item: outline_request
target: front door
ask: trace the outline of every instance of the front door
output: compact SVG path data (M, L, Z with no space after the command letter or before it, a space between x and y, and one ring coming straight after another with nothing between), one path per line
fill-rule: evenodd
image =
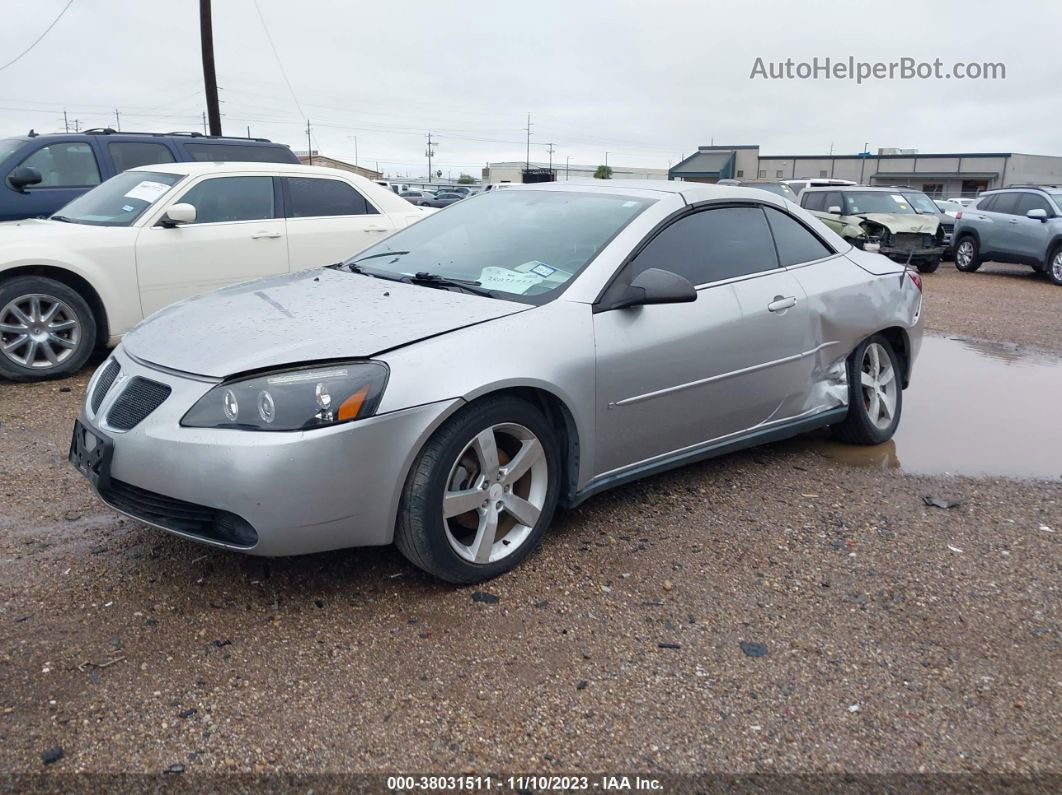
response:
M170 203L191 203L196 209L196 222L170 228L159 225L142 228L136 242L136 258L142 308L145 316L178 300L240 282L288 272L288 260L284 219L277 217L273 178L269 176L217 176L200 180Z
M658 233L616 280L626 284L645 268L659 268L679 273L698 286L698 299L693 303L647 306L599 312L594 316L597 378L597 456L594 472L602 474L737 433L788 415L800 404L808 383L810 360L803 355L809 331L807 300L798 282L779 262L763 209L756 205L707 209L682 217Z
M1027 260L1041 260L1048 254L1047 250L1052 237L1049 224L1042 220L1028 217L1026 213L1031 210L1038 209L1044 210L1048 219L1055 214L1045 197L1029 192L1022 192L1019 196L1012 216L1003 227L1004 243L1000 246L1006 252L1017 255Z

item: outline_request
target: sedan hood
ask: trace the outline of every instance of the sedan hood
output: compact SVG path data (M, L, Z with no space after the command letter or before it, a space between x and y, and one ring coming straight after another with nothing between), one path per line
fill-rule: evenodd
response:
M940 223L935 216L920 215L877 213L862 213L857 216L886 227L892 234L905 233L918 233L935 234Z
M49 243L68 240L97 232L102 227L92 225L54 221L46 219L24 219L15 221L0 222L0 246L5 246L25 242L45 241Z
M155 313L128 334L122 344L125 350L142 361L187 373L220 378L258 369L315 361L367 357L432 336L530 309L529 305L439 289L396 282L324 268L245 283L183 301Z

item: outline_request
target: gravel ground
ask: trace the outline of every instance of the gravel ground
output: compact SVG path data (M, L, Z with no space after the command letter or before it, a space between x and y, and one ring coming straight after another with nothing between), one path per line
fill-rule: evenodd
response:
M432 581L387 547L277 560L246 558L179 541L104 509L65 462L68 434L89 376L63 382L0 388L0 772L80 771L303 772L569 773L574 772L989 773L1024 776L1062 773L1061 483L925 476L845 466L795 442L762 448L696 465L604 494L559 517L541 550L516 571L479 587L458 588ZM1062 352L1061 290L1021 269L988 266L978 275L959 274L948 264L925 280L930 328ZM962 501L950 510L925 505L927 494Z

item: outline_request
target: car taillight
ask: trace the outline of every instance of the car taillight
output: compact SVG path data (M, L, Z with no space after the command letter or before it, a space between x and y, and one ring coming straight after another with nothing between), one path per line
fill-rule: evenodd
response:
M962 211L957 211L955 215L955 220L960 220L962 217Z
M921 276L917 272L912 270L908 270L907 274L911 279L921 293L923 290L923 286Z

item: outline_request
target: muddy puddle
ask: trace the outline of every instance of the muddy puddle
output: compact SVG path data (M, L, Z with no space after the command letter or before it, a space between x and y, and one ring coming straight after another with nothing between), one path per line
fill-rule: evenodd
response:
M1057 480L1062 474L1062 359L1020 351L1014 347L990 342L926 335L910 386L904 393L901 423L892 441L876 447L849 446L833 442L827 434L813 434L794 441L799 445L809 445L828 457L851 465L901 469L910 473L935 474L993 475Z

